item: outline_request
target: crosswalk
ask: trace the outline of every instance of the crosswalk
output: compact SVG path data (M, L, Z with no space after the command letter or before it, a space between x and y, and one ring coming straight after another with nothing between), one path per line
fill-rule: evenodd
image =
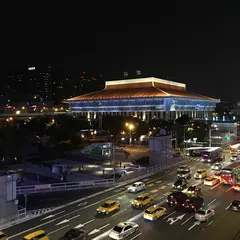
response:
M52 208L45 208L41 209L33 210L27 212L27 215L35 216L39 216L48 212L54 209Z

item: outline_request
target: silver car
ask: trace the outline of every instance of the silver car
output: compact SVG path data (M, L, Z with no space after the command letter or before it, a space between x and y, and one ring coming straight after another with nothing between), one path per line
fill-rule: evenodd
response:
M216 163L212 165L211 169L214 170L218 171L222 170L222 164L220 163Z
M119 240L124 239L131 235L139 230L139 225L134 222L121 222L111 230L110 229L109 236L112 239Z
M215 215L215 210L213 209L201 209L197 211L195 215L195 220L202 222L208 221L209 219L210 218Z

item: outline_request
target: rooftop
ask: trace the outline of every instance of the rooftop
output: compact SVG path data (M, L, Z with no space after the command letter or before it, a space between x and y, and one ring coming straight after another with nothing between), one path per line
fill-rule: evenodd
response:
M188 92L185 84L166 80L153 77L143 78L123 80L113 81L107 81L105 85L105 89L95 92L86 94L76 97L68 99L67 102L76 101L100 100L119 99L125 99L148 98L164 98L169 97L184 98L197 99L209 101L220 102L219 100L197 94Z

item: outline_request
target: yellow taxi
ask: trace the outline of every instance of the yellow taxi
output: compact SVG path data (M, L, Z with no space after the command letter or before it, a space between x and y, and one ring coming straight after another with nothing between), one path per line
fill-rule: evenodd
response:
M100 214L105 214L107 215L112 212L117 211L120 209L120 202L115 200L109 200L104 203L104 204L97 208L97 213Z
M151 203L153 199L151 197L149 193L146 193L139 195L136 199L131 201L132 207L136 208L140 208L145 206Z
M49 240L49 238L46 233L46 232L42 230L37 230L39 231L36 231L27 235L22 239L25 240L36 240L34 239L41 240Z
M240 182L236 183L235 185L233 185L232 189L236 191L240 191ZM1 238L0 237L0 239L1 239Z
M211 177L207 177L204 181L204 185L209 186L213 186L219 183L220 182L219 178Z
M205 169L200 169L195 173L194 178L197 179L202 179L207 177L207 170Z
M161 217L166 214L167 209L163 207L154 205L150 207L146 210L145 211L143 217L144 215L144 219L150 220L152 220L150 221L155 220Z
M3 233L5 232L1 232L0 230L0 240L6 240L7 238L7 236Z

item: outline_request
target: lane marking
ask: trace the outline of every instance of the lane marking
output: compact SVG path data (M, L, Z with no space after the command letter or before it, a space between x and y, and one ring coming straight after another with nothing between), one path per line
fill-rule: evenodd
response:
M160 185L159 190L162 190L168 187L165 185L162 186L161 187Z
M228 210L230 208L231 204L229 204L226 208L225 210Z
M155 183L159 184L163 182L160 180L156 181Z
M149 188L155 185L156 184L152 183L145 186L148 187L149 187Z
M109 223L105 225L97 229L101 230L105 228L111 224Z
M157 194L153 195L152 194L152 198L154 198L159 195Z
M206 226L210 226L213 222L213 219L212 221Z
M54 220L51 220L42 224L38 225L33 227L17 233L7 238L10 239L11 239L20 235L31 231L41 227L45 225L49 224L55 221L56 221L56 219L52 219Z
M128 210L129 209L125 209L121 211L116 213L117 214L113 214L112 217L114 217Z
M232 188L231 186L230 188L226 190L226 193L230 191Z
M217 199L212 200L209 204L208 202L208 206L215 202Z
M149 192L154 193L155 193L159 191L159 189L155 189Z
M171 216L175 213L177 212L175 211L171 213L163 218L164 220Z
M192 216L190 217L185 221L180 225L183 225L185 224L190 220L195 216Z
M140 233L138 234L129 240L133 240L141 235L143 233Z
M55 217L57 215L61 214L65 212L65 210L60 212L59 212L55 214L49 215L44 218L39 221L41 221L51 218Z
M219 186L220 184L221 186L221 182L216 185L212 187L211 186L211 190L212 190Z
M171 194L171 192L167 192L162 194L165 196L167 196Z
M69 224L65 226L64 226L53 231L47 234L50 235L51 235L57 232L70 226Z
M101 240L107 237L109 234L111 230L111 229L98 236L92 239L93 240Z
M156 198L156 200L160 200L165 197L161 196L158 196L160 197Z

